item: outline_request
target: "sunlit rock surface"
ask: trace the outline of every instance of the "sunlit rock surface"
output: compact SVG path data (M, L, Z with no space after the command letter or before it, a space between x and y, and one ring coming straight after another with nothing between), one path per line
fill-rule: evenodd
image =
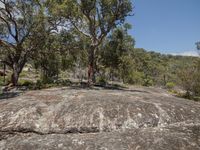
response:
M27 150L36 149L47 149L88 150L147 150L200 150L200 103L174 97L170 95L164 90L153 88L135 88L108 90L98 88L89 90L74 88L57 88L38 91L33 91L27 92L22 95L7 99L0 99L0 149L18 149Z

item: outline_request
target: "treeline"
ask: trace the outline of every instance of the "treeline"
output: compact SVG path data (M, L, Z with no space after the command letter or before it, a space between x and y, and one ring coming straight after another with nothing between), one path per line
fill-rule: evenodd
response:
M8 81L14 86L18 85L18 78L22 76L24 67L28 64L36 71L32 74L38 74L38 84L57 83L63 78L63 73L70 77L77 78L80 82L87 81L89 86L92 84L98 84L105 85L112 81L121 82L129 84L148 86L159 86L166 87L172 90L175 87L185 90L188 97L191 95L199 96L200 86L199 78L200 74L200 63L198 57L189 57L166 55L153 52L148 52L143 49L134 48L135 42L134 38L128 34L128 30L131 29L131 25L125 22L126 17L132 15L132 4L130 0L99 0L95 1L87 0L74 1L68 0L57 1L53 0L40 1L34 0L1 0L0 17L0 57L2 65L6 65L11 71L11 75ZM200 44L197 42L197 49L200 49Z
M110 32L117 27L121 26L125 21L126 17L132 15L132 4L131 0L99 0L95 1L91 0L63 0L59 1L55 0L46 0L42 1L34 0L0 0L0 30L1 62L12 68L13 73L10 80L15 87L18 83L19 76L27 62L31 59L35 61L43 61L40 67L44 69L43 74L53 76L51 72L47 72L49 67L45 60L52 59L52 62L55 56L55 51L62 54L62 56L69 55L77 59L76 51L82 51L82 49L87 48L88 86L94 82L96 57L98 57L98 50L100 46Z

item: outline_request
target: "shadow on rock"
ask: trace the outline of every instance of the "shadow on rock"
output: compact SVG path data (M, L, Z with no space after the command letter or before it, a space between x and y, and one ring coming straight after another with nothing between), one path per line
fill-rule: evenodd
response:
M18 92L6 92L1 94L0 95L0 100L13 98L18 96L21 94Z
M83 83L78 84L74 84L68 87L71 89L76 90L84 90L82 89L91 90L117 90L121 92L133 92L146 93L150 93L150 92L142 90L133 90L121 85L115 84L109 84L103 85L99 84L95 84L92 86L88 86L88 84L83 82Z

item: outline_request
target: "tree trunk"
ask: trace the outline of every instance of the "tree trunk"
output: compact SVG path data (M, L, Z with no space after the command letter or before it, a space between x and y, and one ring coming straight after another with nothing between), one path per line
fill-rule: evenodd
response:
M167 82L166 81L166 77L165 73L163 77L164 81L164 86L166 86Z
M17 86L18 84L19 76L25 64L25 62L21 64L14 63L12 69L13 67L13 72L11 78L11 82L13 86Z
M4 67L4 84L5 86L6 78L6 65L4 64L3 63Z
M89 86L93 84L95 81L94 82L95 78L95 74L94 70L95 66L94 64L95 60L94 54L95 50L95 47L93 46L91 46L89 51L88 64L88 84Z
M20 73L16 70L13 70L13 72L11 78L11 82L13 86L17 86L18 82L19 76Z

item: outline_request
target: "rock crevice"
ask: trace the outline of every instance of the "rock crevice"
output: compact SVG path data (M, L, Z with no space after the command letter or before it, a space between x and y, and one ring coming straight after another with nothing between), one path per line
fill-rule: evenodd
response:
M150 149L160 150L168 149L169 144L172 144L170 149L184 149L183 150L200 148L200 140L198 139L200 134L200 104L198 103L178 98L171 96L160 89L145 89L135 88L135 90L119 91L121 90L78 90L68 88L64 89L52 89L37 91L32 91L28 92L23 95L10 99L0 101L0 149L11 149L15 147L19 149L67 149L71 150L86 149L92 150L97 149L121 150L122 149Z

